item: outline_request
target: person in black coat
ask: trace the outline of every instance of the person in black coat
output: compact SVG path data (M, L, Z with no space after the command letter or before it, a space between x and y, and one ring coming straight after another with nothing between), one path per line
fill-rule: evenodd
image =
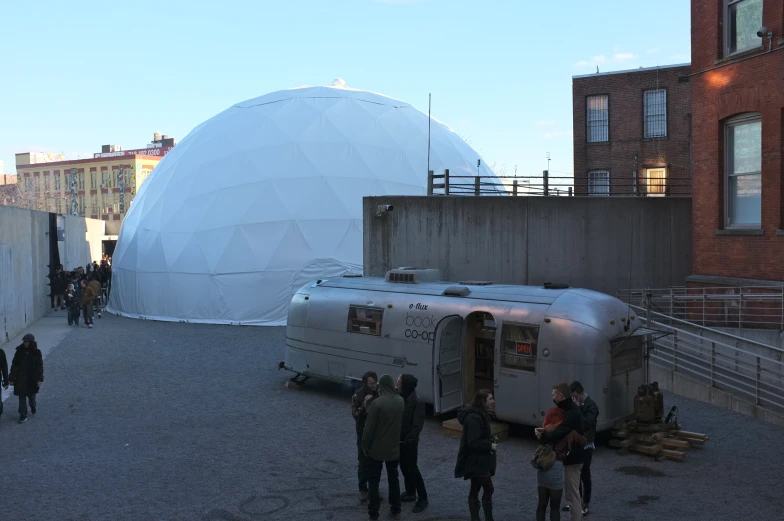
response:
M403 475L406 490L400 499L404 502L416 501L412 512L417 513L423 512L428 507L427 491L420 471L418 467L418 446L420 434L423 428L426 414L425 403L421 401L415 390L419 379L410 374L401 374L397 381L396 388L405 401L403 416L401 424L400 444L400 468Z
M599 410L598 406L594 400L590 398L579 381L575 381L570 384L573 401L578 405L583 417L585 433L587 444L584 449L584 458L581 473L582 514L586 516L589 512L589 504L591 500L592 487L591 472L591 466L592 458L595 448L595 439L597 427L597 419L599 415Z
M7 360L4 350L0 349L0 385L4 389L8 389L9 385L9 378ZM0 396L0 417L3 412L3 405L2 396Z
M364 453L362 447L362 438L367 416L367 409L372 401L378 397L377 384L378 377L376 373L372 371L367 371L362 378L362 386L352 397L352 415L355 421L356 435L356 441L358 452L358 465L357 469L358 485L360 496L360 502L368 502L368 478L367 457Z
M488 413L494 409L494 398L491 391L483 389L478 391L469 407L465 408L458 413L458 420L463 428L455 471L455 478L463 477L466 481L470 479L471 483L469 494L469 510L471 517L471 521L480 521L479 512L479 490L483 489L482 506L486 521L493 521L493 513L492 497L494 490L492 479L496 469L496 459L495 452L497 448L491 437L490 419Z
M548 432L540 428L535 429L536 436L544 444L556 444L570 434L571 431L576 431L579 435L584 435L583 417L579 408L572 400L570 386L564 382L553 387L552 395L554 403L560 408L564 410L564 418L560 425L553 430ZM580 487L580 474L585 450L570 450L564 461L565 495L572 521L582 521L582 511L579 491Z
M27 419L27 402L29 401L31 413L35 415L37 411L36 396L43 381L44 376L42 355L32 334L26 334L23 338L23 344L17 347L16 352L13 358L9 378L10 382L14 387L14 394L19 397L19 412L20 416L19 423L24 423Z

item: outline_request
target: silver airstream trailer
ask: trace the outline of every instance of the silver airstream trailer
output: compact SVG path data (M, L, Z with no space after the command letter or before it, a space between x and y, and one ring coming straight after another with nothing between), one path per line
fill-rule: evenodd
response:
M635 391L646 381L643 347L645 335L651 333L621 300L593 291L550 285L542 287L503 285L480 281L442 282L438 270L402 268L389 271L383 279L349 275L307 284L296 293L290 304L286 337L286 358L279 366L297 373L296 378L321 378L339 381L358 380L368 369L395 377L408 372L419 378L418 393L439 414L462 406L481 387L494 390L498 420L538 427L552 404L551 389L555 383L579 380L597 403L600 411L598 430L610 429L615 422L632 414Z

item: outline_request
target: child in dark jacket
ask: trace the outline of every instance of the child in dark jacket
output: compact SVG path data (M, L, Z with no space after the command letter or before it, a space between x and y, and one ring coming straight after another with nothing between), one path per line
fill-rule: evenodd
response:
M68 326L74 325L79 326L79 315L80 311L79 306L79 296L76 292L73 284L68 284L65 294L65 301L68 312Z

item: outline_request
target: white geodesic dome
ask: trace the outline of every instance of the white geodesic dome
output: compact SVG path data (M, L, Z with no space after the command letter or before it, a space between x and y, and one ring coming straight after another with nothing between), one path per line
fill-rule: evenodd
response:
M109 311L131 317L190 322L285 325L290 298L306 281L362 271L362 198L370 195L426 195L428 116L409 104L374 93L346 88L338 83L336 87L300 88L280 91L237 104L198 126L161 160L148 179L142 184L125 218L112 261L113 275ZM431 119L430 169L438 172L448 168L451 175L493 175L483 162L477 172L477 153L444 124Z

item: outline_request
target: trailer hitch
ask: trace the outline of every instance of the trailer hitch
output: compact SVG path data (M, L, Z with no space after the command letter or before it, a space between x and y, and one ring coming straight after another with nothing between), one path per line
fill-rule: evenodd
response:
M305 384L304 383L311 378L310 377L294 370L290 367L285 365L285 361L278 362L278 370L284 369L295 373L295 376L289 379L289 381L299 385Z

